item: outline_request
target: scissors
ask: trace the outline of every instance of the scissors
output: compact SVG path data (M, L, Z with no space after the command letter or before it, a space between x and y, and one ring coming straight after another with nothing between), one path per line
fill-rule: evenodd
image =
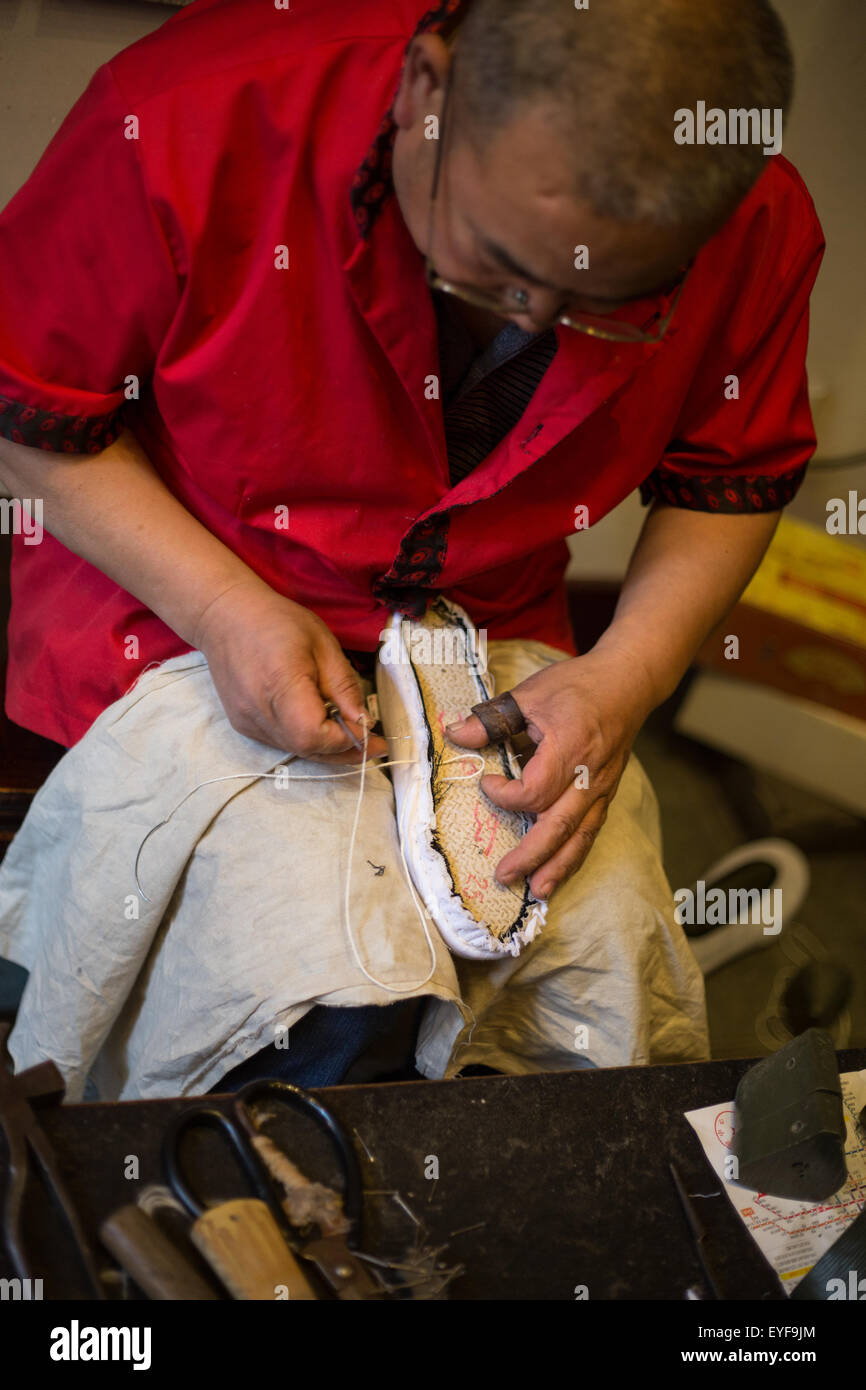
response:
M328 1294L343 1300L367 1299L381 1296L383 1289L355 1252L362 1239L363 1193L358 1159L348 1136L335 1115L320 1100L295 1085L279 1080L251 1081L238 1092L228 1112L204 1104L183 1109L169 1127L163 1145L163 1160L169 1184L193 1218L200 1218L206 1209L190 1186L179 1155L183 1138L193 1128L211 1128L227 1138L256 1196L267 1205L292 1253L314 1268ZM265 1135L251 1108L255 1102L280 1103L314 1121L327 1136L336 1155L343 1180L343 1191L335 1204L340 1220L306 1220L302 1225L293 1220L280 1169L286 1158ZM293 1168L294 1180L303 1190L331 1193Z

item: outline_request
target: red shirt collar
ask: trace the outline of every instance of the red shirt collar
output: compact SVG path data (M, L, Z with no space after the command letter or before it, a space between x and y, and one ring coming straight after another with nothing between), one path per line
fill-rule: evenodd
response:
M351 200L355 220L362 238L367 237L386 199L393 193L392 170L393 145L396 131L392 105L383 117L375 137L353 180ZM448 33L461 21L471 0L444 0L422 16L409 42L421 33Z

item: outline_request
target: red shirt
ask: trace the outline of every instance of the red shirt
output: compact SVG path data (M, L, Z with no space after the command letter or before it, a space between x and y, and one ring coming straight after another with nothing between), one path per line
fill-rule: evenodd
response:
M420 19L419 0L294 0L289 11L239 0L200 0L101 68L0 220L0 430L14 441L56 450L99 452L127 424L168 486L194 515L276 589L319 613L346 649L373 651L392 608L415 610L433 590L457 599L491 638L533 637L573 652L562 579L578 506L593 525L638 486L677 505L724 510L777 509L793 496L814 446L804 370L809 298L824 244L811 200L794 168L781 156L771 159L755 187L696 259L666 337L656 345L621 345L558 327L556 354L518 423L477 469L451 487L440 400L426 387L439 370L436 323L421 256L408 233L390 184L391 106L407 44ZM65 744L75 741L147 664L181 653L187 645L135 599L47 534L40 546L15 539L7 710L11 718ZM461 3L451 0L423 20L428 29L459 16ZM658 305L645 301L624 311L642 322ZM739 377L739 399L726 398L726 377ZM140 382L139 400L124 396L130 375Z

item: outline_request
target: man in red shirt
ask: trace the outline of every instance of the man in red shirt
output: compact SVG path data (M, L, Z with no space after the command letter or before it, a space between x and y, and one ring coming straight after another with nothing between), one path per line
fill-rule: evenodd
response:
M535 826L496 872L545 898L577 872L603 824L641 722L676 686L705 635L733 604L757 565L814 449L804 371L808 299L824 244L810 199L792 166L763 152L774 123L733 118L780 115L790 97L790 60L780 24L764 0L710 0L697 11L684 0L598 0L585 10L530 0L449 0L422 15L416 0L296 0L289 11L241 0L201 0L101 69L0 221L0 479L14 495L43 498L48 535L41 546L15 545L7 711L16 721L72 745L144 668L194 648L202 652L231 725L253 739L333 765L359 758L323 705L333 699L357 736L363 675L391 611L419 613L436 591L458 600L493 641L536 641L573 655L563 587L567 534L602 517L638 486L652 506L610 627L590 654L541 668L513 690L538 749L518 784L488 778L483 787L498 804L535 813ZM473 718L453 738L478 747L485 735ZM588 766L589 787L574 787L575 766Z

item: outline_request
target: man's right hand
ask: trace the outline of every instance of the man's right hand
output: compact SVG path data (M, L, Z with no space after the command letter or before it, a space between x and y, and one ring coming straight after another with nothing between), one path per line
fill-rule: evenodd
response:
M216 687L233 727L245 736L316 761L358 763L362 757L338 724L326 717L324 700L332 700L361 743L363 739L359 719L364 710L360 681L328 627L314 613L276 593L171 495L135 435L125 429L115 442L96 456L56 453L0 439L0 487L14 496L44 498L45 528L63 544L102 571L160 617L166 625L207 657ZM383 738L370 737L367 755L377 758L388 751Z
M324 701L331 699L360 743L364 740L360 717L366 712L359 679L331 631L316 614L271 590L264 582L251 575L249 580L240 579L208 604L196 627L194 645L206 656L214 683L233 728L245 736L306 759L332 763L360 763L361 757L337 722L327 718ZM368 740L368 757L377 757L389 751L384 739L373 735Z

